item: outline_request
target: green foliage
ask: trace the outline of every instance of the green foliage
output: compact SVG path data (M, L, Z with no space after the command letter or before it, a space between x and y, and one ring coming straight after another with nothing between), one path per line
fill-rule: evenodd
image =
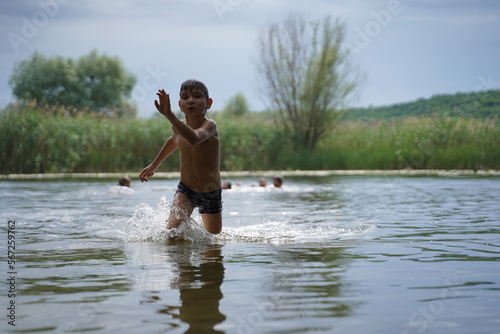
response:
M496 124L496 120L487 119L485 120L442 117L444 118L409 118L389 121L351 122L345 122L338 130L335 136L322 143L318 153L330 151L332 156L342 157L341 164L336 168L347 169L473 169L498 169L500 165L500 147L496 144L500 139L500 129Z
M221 138L221 170L258 170L264 167L272 169L277 169L277 162L282 150L282 145L286 145L286 137L283 129L277 128L272 121L268 121L261 119L256 113L249 113L239 117L226 117L223 112L222 116L215 115L214 119L216 120Z
M46 57L37 52L27 59L16 63L10 78L9 83L13 90L13 94L21 101L34 101L40 105L72 107L82 110L87 109L94 111L103 111L115 113L120 116L135 115L135 108L129 100L131 92L136 81L135 77L127 72L118 58L105 55L99 55L95 49L91 53L76 60L59 56Z
M237 117L242 116L249 112L249 107L247 101L245 97L242 93L239 93L232 97L231 97L225 106L223 110L223 112L231 116L235 116Z
M221 169L228 171L245 170L388 169L500 169L500 129L496 119L484 119L445 117L423 118L403 118L395 120L345 121L318 144L315 150L297 150L290 145L286 128L278 125L268 114L249 113L239 117L230 117L223 113L214 113L210 116L216 120L221 138ZM164 118L140 119L111 118L95 114L76 113L74 117L67 117L64 112L32 107L21 110L11 110L0 113L0 174L23 173L72 172L138 172L152 161L171 132L171 125ZM161 171L178 171L179 165L178 153L174 153L161 165Z
M451 95L436 95L428 99L420 99L416 101L379 107L355 109L344 118L348 120L386 119L409 117L469 117L485 119L500 116L500 90L490 90L488 91L465 93L459 93Z
M305 19L297 15L292 15L280 23L271 25L262 33L259 43L260 58L257 66L257 70L262 80L262 94L268 99L271 109L275 111L281 124L286 128L294 147L298 150L313 150L317 144L338 122L356 86L355 71L350 65L349 51L344 48L345 28L338 20L332 22L329 16L321 21L308 24Z
M1 174L22 173L80 172L109 172L141 170L153 159L169 134L170 128L167 121L159 122L155 119L146 120L138 119L110 118L95 114L78 114L74 117L69 117L51 110L42 110L35 108L28 110L3 112L0 116L0 134L4 136L0 144L0 169ZM174 155L163 165L163 169L169 171L178 169L178 156Z

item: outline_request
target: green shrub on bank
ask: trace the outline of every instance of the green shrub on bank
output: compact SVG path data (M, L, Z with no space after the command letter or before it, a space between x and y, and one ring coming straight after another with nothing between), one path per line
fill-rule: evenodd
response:
M229 171L244 170L391 169L500 169L500 131L496 120L453 118L412 118L387 121L344 121L322 141L314 152L295 150L289 143L287 135L279 125L254 113L237 118L214 112L221 138L221 169ZM152 161L171 132L171 125L160 116L149 119L126 119L92 115L80 113L75 116L69 116L60 111L27 108L23 110L6 111L0 114L0 173L105 172L138 172ZM175 153L162 164L161 171L177 171L179 166L178 154Z

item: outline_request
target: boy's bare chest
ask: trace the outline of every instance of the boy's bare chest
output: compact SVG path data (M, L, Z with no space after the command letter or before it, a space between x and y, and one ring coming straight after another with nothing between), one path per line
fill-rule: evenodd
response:
M212 156L214 155L218 155L219 149L219 141L217 137L213 136L208 139L200 143L194 145L190 145L187 141L181 138L178 143L179 148L181 155L185 155L201 157L205 157L208 155Z

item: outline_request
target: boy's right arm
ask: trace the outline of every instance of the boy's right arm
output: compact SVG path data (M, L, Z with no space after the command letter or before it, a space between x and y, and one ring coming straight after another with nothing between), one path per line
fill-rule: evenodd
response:
M147 178L152 177L158 169L160 165L170 154L176 150L178 146L176 138L175 133L168 138L155 159L154 159L152 163L143 169L140 174L140 178L141 182L148 181Z

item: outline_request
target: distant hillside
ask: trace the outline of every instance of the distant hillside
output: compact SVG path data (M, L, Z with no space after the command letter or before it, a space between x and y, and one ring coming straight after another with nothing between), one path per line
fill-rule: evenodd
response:
M466 93L461 93L446 95L435 95L428 99L419 99L412 102L402 103L386 106L355 109L346 116L345 120L392 119L393 118L443 116L470 117L484 119L496 116L500 116L500 90L489 90L489 91Z

